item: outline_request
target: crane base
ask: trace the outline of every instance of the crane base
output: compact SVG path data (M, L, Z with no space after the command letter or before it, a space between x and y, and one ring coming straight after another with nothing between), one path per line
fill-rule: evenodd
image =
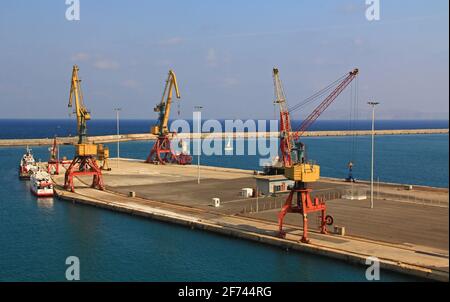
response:
M52 160L48 162L47 168L47 172L52 175L59 175L59 165L60 165L59 161L54 161Z
M303 216L303 233L300 241L304 243L310 243L308 236L308 213L317 212L322 212L319 221L319 229L322 234L327 234L327 225L331 225L333 222L333 218L326 214L326 205L324 201L316 197L312 201L311 194L312 190L304 187L304 184L296 183L294 187L290 192L288 197L278 216L279 228L279 235L282 239L286 237L286 233L283 229L283 221L285 216L289 213L297 213ZM293 204L294 196L296 197L296 201L295 205Z
M180 155L175 154L171 148L171 143L167 135L162 135L164 136L159 136L154 145L149 155L146 160L147 163L161 164L165 164L172 163L182 165L187 165L191 164L192 160L192 156L185 154L178 154Z
M66 171L65 176L65 181L64 188L73 192L74 192L74 183L73 178L79 176L93 175L93 181L91 187L101 190L104 190L104 185L103 178L101 170L98 166L94 157L92 156L79 156L79 155L74 158L69 166Z

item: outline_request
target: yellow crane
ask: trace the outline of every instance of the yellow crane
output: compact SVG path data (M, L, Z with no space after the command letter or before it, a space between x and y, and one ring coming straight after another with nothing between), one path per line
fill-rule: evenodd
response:
M177 154L172 150L169 138L170 131L168 126L173 96L173 90L175 90L176 97L180 99L180 94L177 81L177 78L173 70L169 70L168 78L167 78L163 94L160 103L155 106L154 111L158 113L158 123L151 128L151 133L158 136L156 141L151 150L146 161L148 163L155 163L159 164L174 163L185 165L186 164L190 164L192 160L191 156L183 153Z
M79 138L78 143L76 149L76 154L86 155L88 154L97 155L97 159L102 162L101 169L104 170L111 170L108 164L109 152L109 148L103 145L87 144L87 123L91 118L90 112L88 110L85 106L83 100L83 95L81 87L81 80L78 75L79 69L77 65L74 65L72 74L71 87L70 91L68 107L72 109L75 103L74 112L77 118L77 129Z
M76 116L77 120L77 129L79 138L78 145L82 145L86 143L87 129L87 123L85 123L91 119L90 113L85 106L83 100L83 94L81 88L81 80L78 75L79 69L77 65L74 65L72 73L71 84L68 107L72 109L75 104L74 112ZM92 147L92 151L96 147ZM91 145L92 146L96 145Z
M91 118L90 113L85 106L83 100L83 94L80 86L81 81L78 74L79 70L78 66L74 64L72 74L68 107L73 108L77 119L78 142L75 146L75 156L65 174L65 188L74 191L74 185L73 178L77 176L88 175L93 175L93 180L92 187L104 190L102 173L96 162L95 156L97 156L98 146L87 142L87 123Z
M151 132L152 134L162 136L160 135L165 135L170 133L168 127L168 123L170 115L171 108L173 95L173 90L175 90L176 95L177 99L181 98L179 90L176 76L173 70L170 70L168 76L162 97L161 102L155 106L154 111L159 113L158 123L152 127Z

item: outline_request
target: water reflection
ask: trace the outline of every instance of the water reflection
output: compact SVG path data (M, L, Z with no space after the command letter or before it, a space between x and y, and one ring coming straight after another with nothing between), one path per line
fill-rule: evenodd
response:
M50 197L51 198L37 198L37 204L39 208L47 210L53 210L54 204L54 199Z

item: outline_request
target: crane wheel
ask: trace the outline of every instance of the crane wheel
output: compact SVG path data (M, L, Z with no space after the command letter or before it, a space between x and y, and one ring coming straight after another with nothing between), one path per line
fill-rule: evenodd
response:
M329 215L328 214L325 218L325 221L326 225L333 225L334 221L333 217Z

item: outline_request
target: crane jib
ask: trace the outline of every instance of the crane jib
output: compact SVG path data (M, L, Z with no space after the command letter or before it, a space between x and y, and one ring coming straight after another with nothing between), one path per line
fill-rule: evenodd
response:
M353 80L359 73L359 69L355 69L349 73L347 77L333 90L331 94L327 96L323 102L317 106L311 114L303 121L298 130L295 134L296 138L300 137L317 119L331 104L343 91Z
M280 147L282 159L280 158L284 167L290 167L292 164L295 157L297 161L305 153L304 146L297 140L317 119L331 104L353 80L358 75L359 71L358 69L354 69L345 76L340 78L302 103L288 109L283 87L279 75L279 70L275 67L273 70L273 76L275 92L275 99L274 103L278 104L280 108ZM290 119L290 110L297 110L304 104L311 102L314 99L323 95L329 91L336 86L332 91L308 116L302 123L297 131L293 132Z

